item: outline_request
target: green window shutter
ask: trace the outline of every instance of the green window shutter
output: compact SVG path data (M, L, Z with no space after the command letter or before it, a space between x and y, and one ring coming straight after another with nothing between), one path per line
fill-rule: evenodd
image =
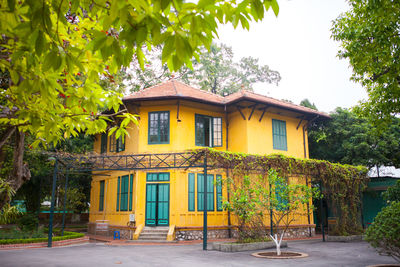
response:
M129 175L126 175L121 177L121 194L120 207L120 211L127 211L128 209L128 201L129 183Z
M101 152L99 153L103 154L101 153L106 153L107 151L107 135L106 133L102 133L101 136Z
M132 206L133 190L133 177L134 177L132 173L130 176L130 186L129 201L129 211L132 211Z
M123 137L119 137L116 141L116 152L121 152L125 150L125 143L122 138ZM126 140L126 135L125 137L125 142Z
M214 211L214 175L207 175L207 210L210 211Z
M273 148L279 150L283 150L287 151L287 143L286 126L286 122L284 121L272 119L272 123L273 143Z
M220 175L216 175L216 187L217 207L217 211L221 211L223 210L222 205L222 176Z
M120 199L120 177L118 177L117 190L117 205L116 210L119 211L120 205L119 207Z
M204 175L202 174L197 174L197 210L199 211L203 211L204 207Z
M213 147L220 147L223 145L222 138L222 118L218 117L214 118L213 119L213 140Z
M195 174L193 173L189 173L188 176L188 210L191 211L195 211Z
M100 189L99 204L99 211L103 211L104 207L104 191L105 181L103 180L101 181L100 182Z

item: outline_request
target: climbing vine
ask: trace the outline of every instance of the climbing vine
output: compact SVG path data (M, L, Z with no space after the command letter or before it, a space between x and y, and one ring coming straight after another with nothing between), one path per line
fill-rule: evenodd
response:
M285 156L280 154L264 155L258 155L221 151L209 148L192 151L195 154L204 153L207 155L208 165L214 168L221 168L229 170L233 176L243 176L252 173L267 174L270 169L275 169L279 175L285 177L295 176L308 177L309 181L320 185L323 193L337 217L336 224L330 234L339 235L347 235L359 233L362 229L360 222L361 193L365 188L368 181L367 172L367 168L363 166L344 165L321 160L309 159L303 159Z

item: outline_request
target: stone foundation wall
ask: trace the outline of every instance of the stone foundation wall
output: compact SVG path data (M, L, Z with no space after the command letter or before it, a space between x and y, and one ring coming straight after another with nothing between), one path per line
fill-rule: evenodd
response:
M203 240L203 230L176 230L176 240L180 241L185 240ZM308 227L303 227L299 228L289 228L286 232L284 237L289 238L310 237L310 231ZM207 239L222 239L229 238L228 229L221 229L217 230L209 229L207 232ZM231 231L233 238L237 238L238 234L236 228ZM315 236L315 228L311 226L311 236ZM278 231L281 232L281 230Z

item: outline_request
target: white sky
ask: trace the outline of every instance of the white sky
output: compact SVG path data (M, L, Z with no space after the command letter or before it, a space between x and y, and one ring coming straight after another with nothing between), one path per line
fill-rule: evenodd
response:
M348 108L354 106L361 100L367 98L366 92L360 85L350 81L351 71L347 60L340 60L336 56L340 44L330 38L332 22L338 15L349 8L344 0L279 0L280 12L276 18L271 9L262 22L250 24L250 31L242 30L240 24L235 31L232 26L221 26L218 31L220 39L219 41L232 47L236 60L249 56L259 58L259 63L268 65L272 69L280 72L282 79L278 86L267 84L260 84L255 86L255 91L279 99L287 99L299 104L302 99L306 98L315 103L320 111L331 112L338 106Z

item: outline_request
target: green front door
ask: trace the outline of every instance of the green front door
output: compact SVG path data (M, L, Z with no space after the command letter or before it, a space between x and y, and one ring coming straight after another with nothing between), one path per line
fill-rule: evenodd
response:
M163 183L165 184L146 184L146 225L151 226L164 226L169 225L169 184Z

